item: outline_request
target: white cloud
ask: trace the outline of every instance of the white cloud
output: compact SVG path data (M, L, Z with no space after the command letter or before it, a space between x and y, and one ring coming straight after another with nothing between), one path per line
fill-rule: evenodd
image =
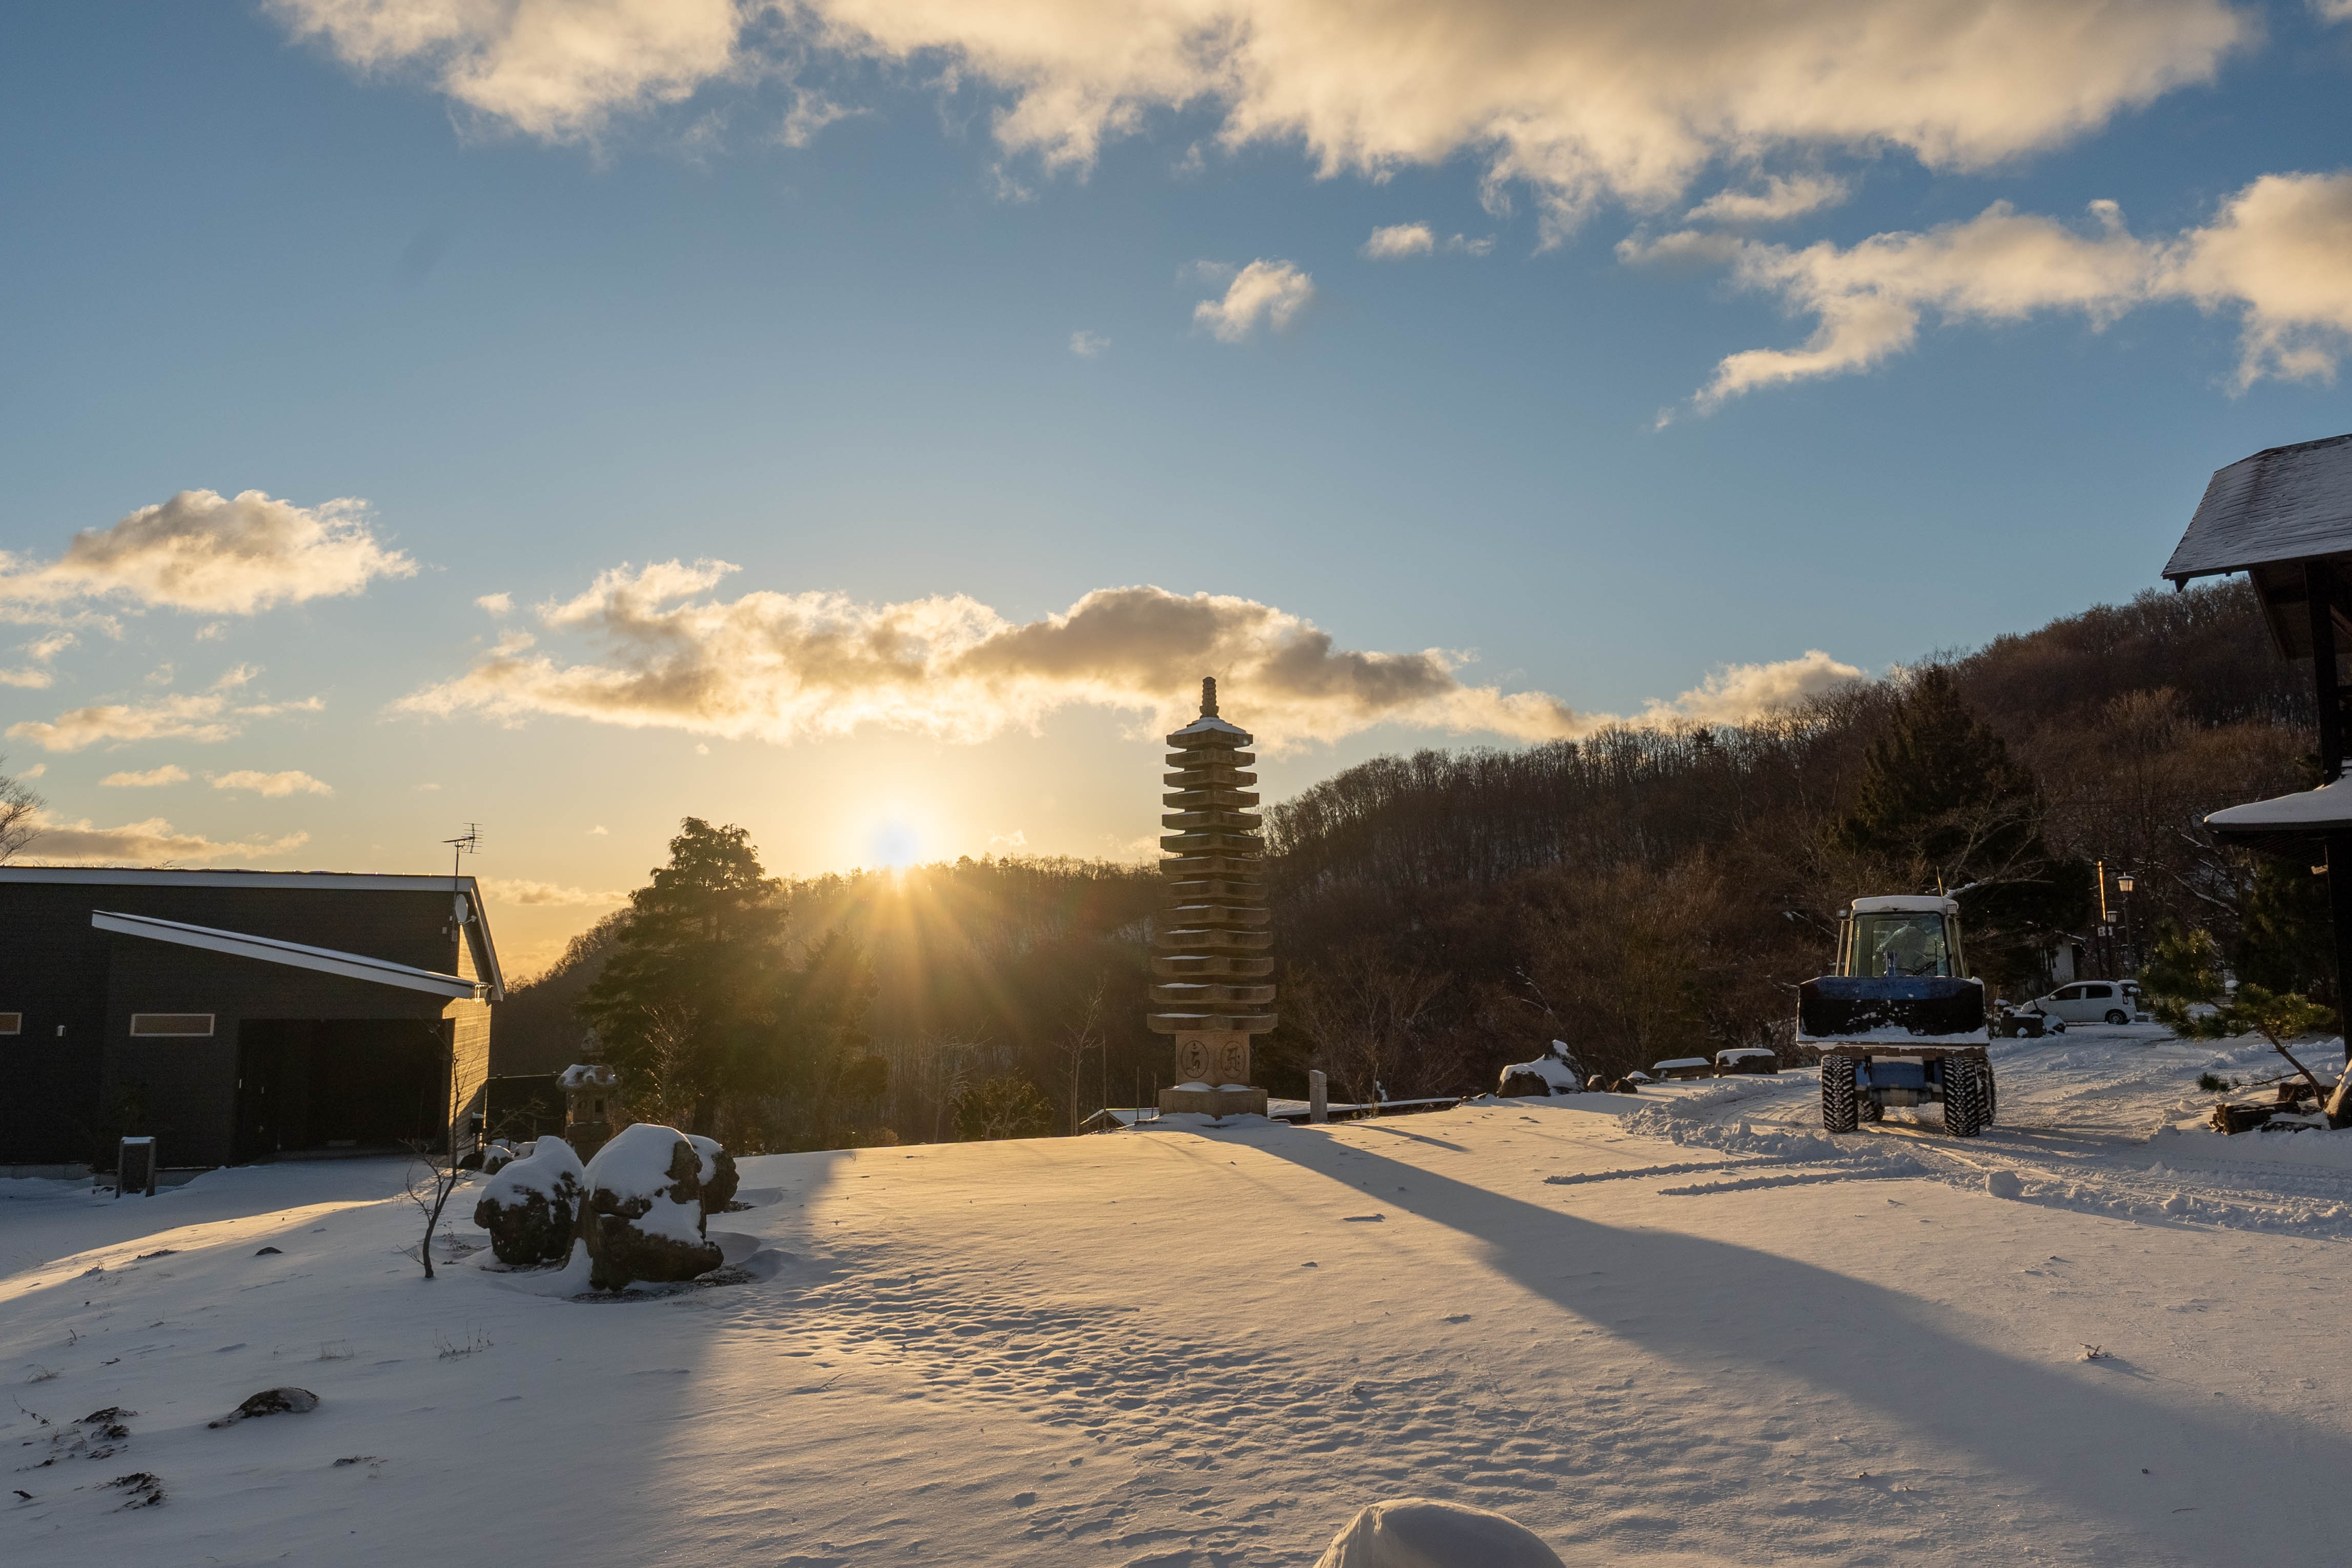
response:
M37 763L30 767L23 769L16 774L16 778L27 779L39 778L47 772L46 763Z
M528 879L482 878L480 885L488 896L520 905L594 907L616 905L627 902L628 895L621 891L590 890Z
M476 111L541 138L566 139L592 135L612 115L683 99L707 80L729 74L739 66L739 37L748 14L764 7L722 0L264 0L267 6L298 37L317 38L341 59L369 73L418 66L431 73L441 91Z
M2312 10L2325 22L2352 21L2352 0L2311 0Z
M186 781L190 777L186 770L175 765L167 764L144 771L119 771L103 777L100 781L100 787L143 788L162 787Z
M248 769L206 776L214 789L249 789L266 797L286 797L297 793L331 795L334 791L331 786L301 770L287 770L269 774Z
M149 702L99 704L68 711L51 721L21 721L7 727L7 737L30 740L52 752L74 751L101 741L131 741L162 738L184 738L210 744L240 734L246 720L322 709L323 700L315 696L297 702L235 704L222 688L205 693L166 695Z
M1069 350L1073 354L1082 358L1092 358L1099 356L1110 347L1111 340L1108 336L1089 330L1081 329L1073 333L1069 340Z
M1419 222L1376 227L1359 252L1367 259L1384 260L1412 259L1431 256L1442 250L1448 254L1482 256L1490 253L1495 243L1491 236L1473 239L1457 233L1441 241L1430 225Z
M1437 649L1406 653L1350 653L1304 619L1245 599L1137 587L1091 592L1063 614L1018 624L963 595L875 606L835 593L751 592L730 601L709 594L732 566L673 562L608 571L579 598L539 609L546 629L587 634L606 650L602 661L572 663L527 650L492 651L464 674L402 699L399 710L436 716L475 711L513 722L538 713L782 743L879 727L974 742L1008 729L1034 729L1047 715L1071 705L1112 707L1171 726L1189 719L1202 674L1224 676L1228 694L1276 745L1349 735L1382 721L1534 740L1575 732L1576 716L1551 697L1465 685L1454 674L1465 656Z
M1712 725L1735 725L1774 711L1785 709L1867 678L1862 669L1838 662L1821 650L1810 650L1800 658L1762 664L1727 665L1670 702L1651 702L1643 714L1643 722L1658 727L1679 720Z
M1799 250L1691 231L1620 245L1627 262L1687 258L1727 261L1742 287L1776 295L1791 312L1814 317L1815 329L1801 348L1747 350L1725 358L1695 402L1703 409L1758 388L1867 369L1912 346L1927 311L1948 323L2018 321L2046 311L2079 313L2096 327L2150 301L2181 300L2238 318L2242 329L2239 388L2264 377L2327 381L2352 345L2352 172L2264 175L2224 201L2214 223L2166 239L2140 239L2128 230L2115 203L2093 202L2087 229L1995 204L1977 217L1922 232L1883 233L1845 249L1825 241Z
M1214 115L1226 150L1258 142L1301 145L1320 172L1380 175L1465 154L1477 158L1490 192L1517 182L1532 188L1555 235L1604 196L1660 208L1716 159L1752 161L1779 150L1904 148L1934 168L1980 169L2084 133L2177 86L2211 79L2225 55L2260 36L2259 15L2213 0L2039 0L2034 5L1939 0L1658 0L1636 7L1613 0L1404 0L1371 6L1343 0L268 0L288 26L366 72L420 68L457 102L539 137L593 137L611 116L681 99L707 81L791 68L803 54L907 65L948 89L977 84L999 95L993 131L1002 147L1062 168L1090 165L1106 140L1142 131L1154 112L1181 110Z
M59 653L74 645L78 639L72 632L54 631L21 646L33 663L16 669L0 668L0 685L30 689L44 689L54 684L54 673L47 667Z
M510 612L513 607L511 593L500 591L478 596L474 601L476 606L494 615L503 615Z
M442 787L438 782L420 782L413 787L415 790L423 792L433 792L440 790Z
M592 827L585 836L608 836L609 829L600 824Z
M826 126L862 112L835 102L821 94L797 88L793 94L793 101L778 131L778 139L784 146L798 149L807 147Z
M18 619L52 615L89 601L126 600L140 606L249 615L278 604L359 593L373 578L413 576L416 564L404 553L385 549L370 532L363 502L340 498L308 509L250 489L230 499L210 490L188 490L127 516L110 528L82 530L57 560L38 566L24 556L0 550L0 614Z
M1853 192L1845 180L1814 175L1789 177L1770 176L1762 191L1723 190L1686 212L1685 221L1748 225L1779 222L1844 203Z
M104 864L153 866L236 859L267 859L285 855L307 842L308 833L298 832L275 839L215 841L196 833L180 831L162 817L112 827L98 828L87 819L70 822L43 814L37 820L37 833L20 860L20 864Z
M2240 313L2242 354L2236 380L2241 390L2263 377L2332 381L2339 357L2352 350L2352 170L2330 174L2276 173L2258 179L2224 202L2214 224L2188 232L2166 256L2158 287L2190 298L2206 310Z
M1222 299L1200 301L1192 313L1196 326L1205 327L1221 342L1236 343L1248 340L1263 323L1277 330L1286 329L1315 298L1316 291L1310 276L1287 261L1257 259L1236 272Z
M1417 222L1375 227L1360 250L1360 255L1372 259L1402 259L1430 256L1436 247L1436 237L1429 224Z

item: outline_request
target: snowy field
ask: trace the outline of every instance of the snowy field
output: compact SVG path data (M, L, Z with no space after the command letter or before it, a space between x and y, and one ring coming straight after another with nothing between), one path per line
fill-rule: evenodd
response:
M576 1274L486 1271L466 1192L441 1280L420 1279L396 1164L291 1164L216 1172L152 1199L98 1200L64 1183L9 1182L0 1206L0 1416L12 1473L0 1490L0 1562L30 1564L408 1563L419 1558L581 1564L1305 1564L1362 1503L1422 1494L1496 1508L1535 1529L1571 1564L2342 1563L2324 1504L2352 1469L2345 1319L2352 1274L2352 1133L2219 1136L2171 1129L2202 1112L2197 1071L2269 1076L2263 1054L2101 1028L1997 1047L2002 1125L1967 1144L1903 1120L1823 1139L1810 1073L1678 1085L1654 1094L1496 1102L1377 1123L844 1152L745 1160L744 1211L721 1217L732 1282L622 1301L575 1301ZM317 1410L206 1427L257 1390L292 1384L319 1395ZM112 1406L123 1437L77 1422Z

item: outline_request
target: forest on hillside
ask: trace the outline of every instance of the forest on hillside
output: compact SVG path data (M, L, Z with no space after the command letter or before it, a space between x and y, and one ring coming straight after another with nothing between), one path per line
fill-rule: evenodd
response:
M2095 940L2098 864L2134 875L2131 927L2143 942L2164 921L2210 931L2243 973L2333 1003L2324 883L2303 869L2256 863L2203 832L2204 812L2313 782L2308 674L2275 656L2247 584L2227 581L2088 611L1736 727L1615 727L1573 742L1385 756L1342 771L1265 811L1283 1023L1263 1044L1258 1080L1277 1094L1299 1092L1312 1066L1353 1098L1460 1092L1562 1039L1593 1069L1612 1072L1727 1046L1788 1043L1796 983L1822 970L1840 905L1859 894L1958 889L1977 969L2004 996L2034 995L2053 951L2079 942L2095 964L2127 965L2130 952ZM646 1085L689 1082L666 1110L756 1148L1068 1132L1100 1105L1147 1103L1165 1075L1168 1042L1144 1031L1142 994L1159 887L1152 867L1050 859L991 859L800 880L765 879L750 847L691 821L680 842L709 864L672 877L734 915L687 914L652 884L500 1009L501 1071L550 1071L574 1058L586 1028ZM715 1023L710 986L657 996L656 949L706 967L757 953L733 1022ZM659 931L716 931L732 919L742 932L691 958Z

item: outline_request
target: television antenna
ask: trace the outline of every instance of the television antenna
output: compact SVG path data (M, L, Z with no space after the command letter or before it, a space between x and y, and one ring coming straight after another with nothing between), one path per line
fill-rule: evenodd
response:
M478 852L480 845L479 823L468 821L462 835L442 842L453 850L453 882L458 875L461 857Z

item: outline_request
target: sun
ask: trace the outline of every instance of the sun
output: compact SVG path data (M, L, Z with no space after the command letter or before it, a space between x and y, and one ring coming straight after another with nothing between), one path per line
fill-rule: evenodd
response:
M864 857L867 864L902 870L919 862L931 850L934 835L922 814L902 808L893 808L868 821L863 831Z

